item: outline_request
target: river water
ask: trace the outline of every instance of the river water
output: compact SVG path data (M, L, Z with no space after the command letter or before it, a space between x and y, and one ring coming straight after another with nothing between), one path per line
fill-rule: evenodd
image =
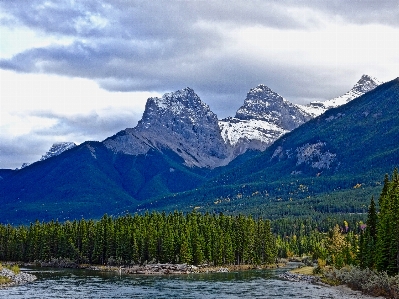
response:
M276 276L283 270L263 270L221 273L178 275L159 276L131 275L120 275L113 273L103 273L96 271L61 269L51 269L42 268L38 269L24 269L39 277L35 282L6 289L0 289L0 298L15 299L23 299L72 298L198 298L202 299L215 298L219 299L230 298L279 298L283 299L320 298L353 298L345 295L332 288L298 282L292 282L281 280Z

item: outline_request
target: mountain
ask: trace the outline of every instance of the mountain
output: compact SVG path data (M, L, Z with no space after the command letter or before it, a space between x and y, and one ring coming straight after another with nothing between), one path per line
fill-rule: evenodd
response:
M185 89L170 93L165 94L162 98L148 98L143 116L135 128L124 130L104 141L104 145L116 153L122 153L130 155L146 154L150 149L159 151L170 150L183 159L186 166L193 167L213 168L227 164L234 158L232 150L224 141L219 131L218 120L217 116L210 110L208 105L204 104L191 88L185 88Z
M174 206L182 209L194 206L221 211L242 211L250 208L257 213L262 210L270 217L274 215L267 214L274 202L287 211L288 206L295 215L295 207L298 209L308 201L307 211L313 211L320 202L317 198L323 196L324 209L334 209L334 204L341 205L345 210L352 205L352 197L342 197L337 204L335 196L344 192L357 192L361 199L357 208L351 209L352 213L362 213L367 205L373 192L380 192L385 173L392 173L394 168L399 166L399 148L397 144L399 137L398 113L399 109L399 78L381 85L369 92L339 107L330 109L320 116L309 121L280 138L263 152L233 167L227 166L222 174L210 180L198 190L174 196ZM168 197L157 201L158 209L168 209ZM224 203L225 209L221 209Z
M193 189L204 183L212 168L226 164L231 160L232 150L224 142L220 134L217 117L189 87L182 90L166 94L161 98L152 98L148 99L142 119L135 128L124 130L101 142L86 142L50 158L43 159L18 171L4 173L0 182L0 219L12 221L17 218L21 221L34 221L33 217L40 219L49 219L57 217L99 217L105 213L122 213L130 207L137 208L143 200ZM57 145L50 150L50 154L59 153L65 146Z
M222 136L226 143L235 148L235 154L240 155L248 149L259 150L263 151L279 137L304 123L313 117L298 106L291 103L269 88L264 85L259 85L249 91L243 105L237 111L235 117L221 120L219 124Z
M231 117L218 121L222 136L226 143L233 146L235 157L245 152L249 149L263 151L281 136L296 128L309 120L322 114L328 110L342 105L372 90L382 83L378 79L364 74L350 91L339 97L322 102L318 101L312 102L307 105L300 105L291 103L265 85L259 85L249 91L242 107L240 107L236 113L235 117Z
M162 152L152 149L145 154L131 155L111 151L102 142L86 142L50 159L36 162L25 168L5 174L0 182L0 222L28 223L37 219L42 220L58 219L63 220L78 218L100 218L104 213L113 214L124 213L129 210L134 212L143 200L154 197L167 195L193 189L204 182L204 173L195 168L190 168L183 165L183 159L171 151L166 150Z
M0 169L0 181L4 179L10 175L14 173L14 170L8 169Z
M315 117L320 115L326 111L331 108L335 108L339 106L343 105L360 96L374 89L378 86L382 84L379 80L375 78L368 75L362 75L358 82L354 85L352 89L343 95L323 102L317 101L312 102L306 106L302 106L302 108Z

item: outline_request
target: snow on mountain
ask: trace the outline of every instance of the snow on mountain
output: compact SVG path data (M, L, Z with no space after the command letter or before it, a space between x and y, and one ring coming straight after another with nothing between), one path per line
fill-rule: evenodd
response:
M64 152L65 151L73 148L76 147L76 144L72 142L61 142L57 143L54 143L51 147L46 153L46 154L41 157L40 161L42 161L52 157L57 156Z
M345 104L356 98L361 96L366 93L372 90L378 86L383 83L377 79L373 77L366 75L362 75L362 76L352 89L343 95L323 102L319 101L311 102L310 104L301 106L302 110L303 109L315 117L320 115L324 113L328 109L337 107Z
M236 112L235 118L243 120L255 119L270 122L286 130L291 130L295 128L300 124L310 119L310 116L305 113L294 104L288 101L278 94L266 86L261 84L249 91L243 105Z
M217 116L210 110L209 106L202 102L198 96L190 87L185 89L170 93L165 94L162 98L148 98L143 116L135 128L124 130L104 141L105 146L111 149L115 152L121 152L132 155L146 154L151 149L155 149L160 151L171 150L184 159L184 164L191 167L194 166L212 168L224 165L231 161L233 155L231 147L225 143L220 134Z
M294 129L310 119L322 114L328 109L345 104L354 99L377 87L381 82L375 78L367 75L363 75L350 91L339 97L322 102L318 101L312 102L307 105L299 105L291 103L264 85L260 85L250 90L244 102L243 106L239 108L234 118L227 118L219 121L219 125L223 139L228 143L235 148L235 154L244 153L247 149L264 150L282 135Z
M259 85L249 91L243 105L238 109L234 118L227 118L219 121L219 125L223 139L229 144L235 148L235 155L243 153L248 149L264 150L279 137L297 127L313 117L297 105L291 103L269 88L264 85Z
M268 145L275 141L279 137L289 131L283 129L272 123L269 123L263 120L258 120L254 119L250 120L241 120L234 118L227 118L219 121L219 125L223 139L231 145L237 147L236 153L241 153L248 149L250 143L254 143L251 148L261 150L266 149Z

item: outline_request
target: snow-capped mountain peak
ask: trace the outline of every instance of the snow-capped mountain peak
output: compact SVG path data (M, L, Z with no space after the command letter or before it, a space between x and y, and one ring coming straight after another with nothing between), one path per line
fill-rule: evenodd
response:
M296 105L291 103L265 85L261 84L251 89L248 93L243 105L238 109L234 118L228 118L218 121L222 136L226 142L235 147L235 153L242 153L249 149L263 150L267 147L279 137L289 131L297 127L311 118L310 116Z
M304 122L310 119L310 116L300 109L294 104L288 101L265 85L261 84L249 91L243 105L236 112L235 118L243 120L262 120L271 123L280 127L284 130L292 130Z
M259 85L249 91L243 105L238 109L234 118L227 118L219 121L219 125L223 139L229 144L234 147L236 153L240 153L244 152L248 149L264 150L277 139L284 134L331 108L340 106L356 98L377 87L381 82L375 78L367 75L363 75L350 91L339 97L323 102L313 102L308 105L299 105L291 103L265 85Z
M156 97L148 99L146 105L142 120L140 121L139 126L143 126L147 127L153 124L154 115L157 118L162 118L166 116L174 116L175 119L183 119L187 122L194 124L201 121L201 118L208 117L217 119L216 115L210 110L209 106L202 102L198 95L191 88L187 87L187 88L173 92L167 93L160 98Z
M253 119L264 119L270 117L270 113L273 109L273 106L280 105L285 101L280 95L276 93L268 87L262 84L254 88L249 91L245 100L244 101L244 105L239 108L236 113L235 118L244 120Z
M360 96L367 92L372 90L383 83L376 78L364 74L354 86L351 90L354 96Z

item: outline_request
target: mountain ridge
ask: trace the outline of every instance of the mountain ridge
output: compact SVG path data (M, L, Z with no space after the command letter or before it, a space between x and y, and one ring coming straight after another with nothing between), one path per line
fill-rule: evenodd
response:
M234 147L237 154L241 154L250 149L263 151L279 137L312 118L311 116L302 109L288 101L265 85L261 84L249 91L243 105L237 111L235 117L226 118L219 121L219 125L224 141Z
M235 203L238 199L241 204L228 208L238 210L252 204L251 199L256 198L253 204L265 206L279 200L286 201L307 198L325 192L333 193L337 190L348 190L359 184L370 188L378 187L384 172L391 172L391 168L398 164L399 150L395 142L399 136L399 127L397 120L399 105L399 78L380 86L340 107L330 109L323 114L306 122L281 137L263 152L247 151L225 167L221 162L230 159L231 149L224 149L213 157L220 165L209 159L200 160L202 154L215 149L215 144L202 144L204 139L208 142L217 135L217 145L224 146L217 118L190 88L178 92L179 96L173 93L149 101L146 114L136 129L123 130L103 142L86 142L49 159L43 160L17 171L0 171L0 220L8 222L19 221L25 223L36 219L43 220L58 218L64 220L85 217L100 217L106 212L113 214L142 211L151 209L186 210L205 206L218 206L220 202ZM134 155L112 147L115 139L123 146L138 139L145 152ZM210 167L200 167L186 162L190 159L196 163L206 161ZM199 145L193 155L191 138ZM173 110L168 107L178 101L182 106ZM147 123L154 115L159 122ZM154 142L156 136L162 136L160 144ZM178 145L169 149L167 141ZM180 138L187 143L173 143ZM196 141L199 132L203 139ZM200 115L195 119L190 112ZM147 126L151 133L145 135ZM189 155L185 161L184 155Z
M363 75L350 91L339 97L322 102L313 102L305 106L291 103L262 83L249 90L242 106L238 108L234 117L217 120L217 117L190 87L164 94L161 98L148 98L142 118L136 127L123 130L103 141L106 146L113 151L133 155L145 154L151 149L161 150L170 149L182 157L185 164L190 167L198 167L213 168L226 165L238 156L249 150L263 151L281 136L327 110L327 109L341 105L381 84L377 79L367 75ZM54 143L50 149L40 160L46 159L59 154L77 145L71 142ZM21 168L28 167L30 163L24 163Z

